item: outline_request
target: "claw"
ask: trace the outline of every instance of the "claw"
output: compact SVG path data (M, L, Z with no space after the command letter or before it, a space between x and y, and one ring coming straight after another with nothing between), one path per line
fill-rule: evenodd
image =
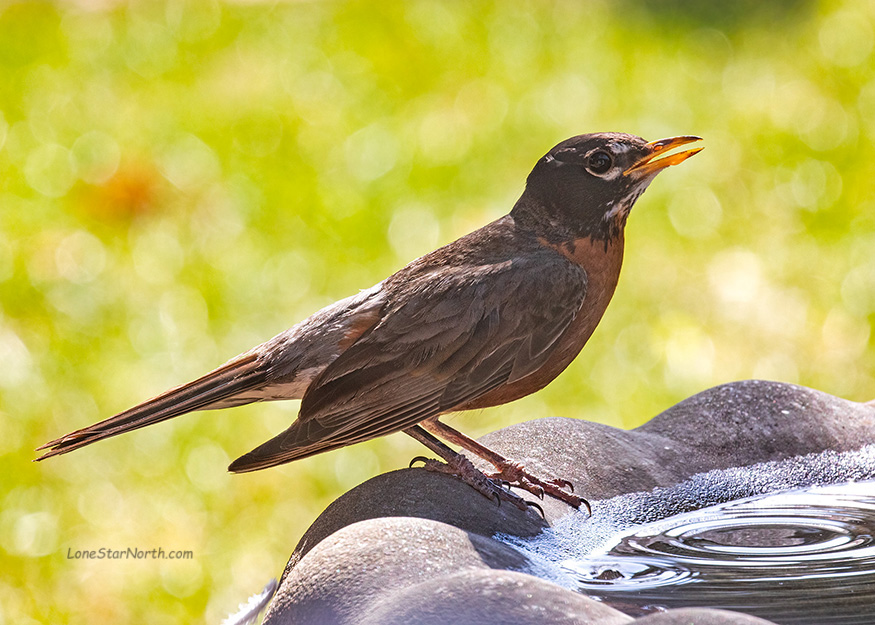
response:
M511 490L512 481L504 480L497 476L486 475L475 468L471 462L463 456L458 455L448 459L446 463L423 456L415 456L407 466L411 467L418 462L422 462L426 470L452 475L473 487L484 496L491 500L495 500L498 506L502 505L502 500L509 501L523 511L534 505L544 518L544 511L540 506L527 502ZM543 488L538 495L543 498Z
M532 484L530 488L525 488L530 492L540 499L540 500L544 500L545 492L544 488L536 484Z
M542 519L546 520L545 514L543 508L538 504L536 502L526 501L526 505L531 508L534 508L539 512L542 517Z
M504 459L494 464L498 471L488 474L488 477L498 480L503 484L508 482L513 486L519 487L531 493L541 500L547 495L556 498L577 509L581 503L587 503L582 498L574 494L574 485L570 481L560 478L554 478L543 480L533 475L527 471L524 465Z
M566 488L572 493L574 493L574 487L573 483L567 480L560 478L553 478L547 482L551 484L560 488Z

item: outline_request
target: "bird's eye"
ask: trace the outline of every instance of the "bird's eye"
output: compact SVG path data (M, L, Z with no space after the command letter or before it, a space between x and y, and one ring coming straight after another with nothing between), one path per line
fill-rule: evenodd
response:
M588 155L586 166L587 170L594 174L599 175L604 174L609 171L613 164L613 159L611 155L604 151L598 151Z

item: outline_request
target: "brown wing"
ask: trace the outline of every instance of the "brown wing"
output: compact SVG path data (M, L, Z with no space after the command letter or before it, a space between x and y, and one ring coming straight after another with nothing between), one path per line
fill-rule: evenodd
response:
M586 276L582 269L546 248L543 252L492 265L438 267L386 284L387 300L382 319L354 343L317 377L304 395L298 420L288 430L232 463L232 471L256 470L395 432L460 406L503 384L517 380L540 369L582 306L586 289Z

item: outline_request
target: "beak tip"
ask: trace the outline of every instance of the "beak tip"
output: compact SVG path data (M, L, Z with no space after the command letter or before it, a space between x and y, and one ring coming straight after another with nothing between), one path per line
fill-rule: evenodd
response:
M694 135L684 135L658 140L649 143L645 146L650 148L650 153L624 172L627 173L635 173L639 175L654 175L667 167L681 163L702 150L705 146L700 146L687 150L661 155L665 152L684 145L702 140L702 138Z

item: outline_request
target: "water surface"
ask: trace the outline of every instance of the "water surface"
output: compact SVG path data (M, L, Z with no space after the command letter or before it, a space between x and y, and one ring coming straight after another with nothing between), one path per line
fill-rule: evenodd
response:
M574 512L537 537L525 539L502 537L528 555L538 568L534 573L607 603L631 616L687 606L722 608L748 613L785 625L875 625L875 444L853 452L831 452L699 474L680 484L643 493L633 493L593 503L593 517Z

